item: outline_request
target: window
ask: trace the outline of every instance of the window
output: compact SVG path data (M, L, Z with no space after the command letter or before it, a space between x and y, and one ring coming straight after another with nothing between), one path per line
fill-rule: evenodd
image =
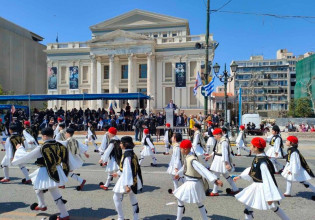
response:
M128 65L122 65L121 68L121 79L128 79Z
M167 37L167 33L163 33L162 35L165 39Z
M128 101L129 100L124 99L126 100L120 100L119 103L120 101L120 105L122 108L125 107ZM128 89L120 89L120 93L128 93Z
M172 63L165 63L165 81L172 81Z
M169 103L172 98L172 88L170 87L166 87L165 90L165 105L169 104ZM195 96L194 98L196 99Z
M139 67L139 78L142 79L147 78L147 64L140 64Z
M110 66L106 65L104 67L104 80L108 80L109 78L109 67Z
M177 35L177 33L172 33L172 37L176 37Z
M66 73L67 67L63 66L61 68L61 84L65 84L66 82Z
M82 76L83 74L82 78L82 82L84 83L88 83L89 71L89 66L83 66Z
M197 62L195 61L191 61L190 64L190 77L194 77L196 72L197 64Z
M158 34L154 34L153 37L156 38L158 37Z

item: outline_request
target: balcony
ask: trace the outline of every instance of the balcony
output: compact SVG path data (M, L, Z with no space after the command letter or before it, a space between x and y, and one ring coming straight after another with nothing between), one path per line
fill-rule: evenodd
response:
M161 37L153 38L156 40L157 44L177 43L194 42L205 42L206 38L205 35L191 35L187 36L183 36L165 37ZM209 37L209 42L213 41L213 37L211 34Z
M66 43L51 43L47 45L47 50L60 49L65 49L82 48L88 48L88 46L86 42L70 42Z

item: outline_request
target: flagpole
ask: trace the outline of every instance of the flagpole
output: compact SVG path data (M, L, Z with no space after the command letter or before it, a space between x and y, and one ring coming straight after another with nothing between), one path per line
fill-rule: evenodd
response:
M210 26L209 28L210 18L210 0L207 0L207 16L206 33L206 43L205 47L206 51L205 64L205 75L204 73L205 79L205 85L209 84L208 83L208 71L209 53L208 47L209 45L209 32ZM208 97L205 96L204 99L204 115L206 116L208 112L207 113L208 107Z

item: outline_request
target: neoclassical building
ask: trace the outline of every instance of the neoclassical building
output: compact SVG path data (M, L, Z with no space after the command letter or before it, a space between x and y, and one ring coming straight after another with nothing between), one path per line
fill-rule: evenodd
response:
M152 96L150 101L143 101L133 100L128 101L133 109L138 106L149 108L154 111L163 109L172 98L179 108L183 109L199 111L203 109L204 101L199 89L197 97L193 93L193 89L197 72L202 72L204 67L205 49L198 49L195 43L205 44L205 35L190 36L190 28L187 20L140 10L134 10L90 27L92 34L92 39L85 42L51 43L47 45L47 64L49 68L54 68L54 76L57 81L57 88L48 86L48 94L106 93L130 93L139 92ZM90 108L109 108L109 101L98 100L96 101L49 101L48 107L64 107L71 108L75 107ZM185 63L186 85L180 88L175 87L175 69L179 63ZM212 35L210 35L209 61L213 60L215 45ZM126 106L127 101L116 101L118 108Z

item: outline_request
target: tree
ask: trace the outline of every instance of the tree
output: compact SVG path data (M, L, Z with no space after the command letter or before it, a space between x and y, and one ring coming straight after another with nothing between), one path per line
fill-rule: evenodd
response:
M313 113L315 113L315 99L313 98L312 89L312 79L311 79L306 83L301 82L301 84L303 87L302 86L302 91L306 93L307 94L307 98L308 98L312 105L311 106Z
M298 117L309 117L313 114L313 110L311 106L311 102L309 98L307 97L303 97L305 98L299 98L296 103L295 112L295 116Z
M289 104L289 108L288 115L294 117L295 117L295 112L296 104L296 100L295 99L291 99Z

